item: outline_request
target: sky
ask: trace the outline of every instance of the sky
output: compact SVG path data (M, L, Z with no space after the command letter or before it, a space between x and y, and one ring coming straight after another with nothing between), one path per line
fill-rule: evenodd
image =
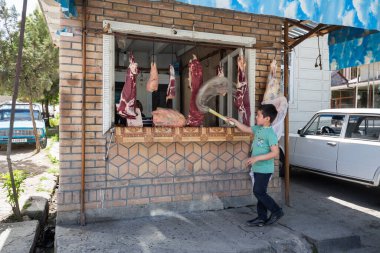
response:
M21 18L21 14L23 6L23 0L5 0L6 3L8 7L12 7L10 6L15 5L16 9L20 16L20 20ZM39 8L38 0L27 0L27 15L31 14L36 9L34 8Z

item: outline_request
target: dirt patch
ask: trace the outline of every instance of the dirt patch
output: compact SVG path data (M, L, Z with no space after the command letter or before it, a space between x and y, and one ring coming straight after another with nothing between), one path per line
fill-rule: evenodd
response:
M53 166L53 165L47 155L47 151L43 149L38 153L35 152L35 146L31 145L13 145L12 148L12 153L11 158L13 166L13 170L17 169L26 171L31 176L43 173L44 172ZM6 154L6 149L0 149L0 173L4 173L8 172L8 166Z

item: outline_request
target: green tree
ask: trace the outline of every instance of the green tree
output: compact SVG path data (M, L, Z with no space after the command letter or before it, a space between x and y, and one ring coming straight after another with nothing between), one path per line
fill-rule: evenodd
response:
M20 87L19 100L29 101L31 114L33 122L37 153L40 149L40 144L32 110L32 102L43 102L45 111L47 112L48 104L58 100L58 85L59 81L58 62L58 48L55 48L51 39L47 25L43 16L39 10L35 10L32 14L28 16L26 21L25 36L22 65L22 72L20 78ZM17 14L14 7L8 9L5 4L5 0L0 0L0 23L4 24L3 28L0 28L0 44L1 48L0 57L2 60L0 64L0 94L11 94L13 83L15 76L15 68L17 55L19 31L17 20Z
M10 95L12 92L12 87L15 76L15 70L17 54L18 46L19 29L17 20L18 16L15 7L7 8L5 0L0 0L0 60L0 94L6 94Z
M26 24L23 63L23 72L20 81L20 98L28 101L30 105L31 115L34 122L32 110L32 103L46 99L44 95L49 93L52 89L54 83L58 85L58 49L54 47L44 18L41 12L36 9L33 14L27 17ZM34 123L34 130L36 138L36 146L38 152L40 149L39 137L37 139L37 130ZM55 88L53 91L57 91Z

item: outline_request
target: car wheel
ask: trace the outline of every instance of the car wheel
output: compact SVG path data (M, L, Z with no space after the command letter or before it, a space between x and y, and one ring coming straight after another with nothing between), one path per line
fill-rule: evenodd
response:
M285 157L282 151L280 151L279 166L279 175L280 177L284 177L285 175Z
M40 142L40 144L42 149L45 149L47 145L47 139L43 140Z

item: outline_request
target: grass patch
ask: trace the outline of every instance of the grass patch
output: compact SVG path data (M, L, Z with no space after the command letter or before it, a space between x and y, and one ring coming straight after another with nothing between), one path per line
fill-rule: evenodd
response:
M31 206L32 204L32 202L31 201L27 201L22 208L24 210L25 210Z
M59 142L59 136L56 132L56 134L52 135L50 139L51 139L52 142Z
M49 153L48 155L47 155L52 164L57 165L59 164L59 160L54 156Z
M45 188L41 185L38 185L36 189L37 192L49 192L49 190Z
M47 170L46 172L53 175L58 175L59 173L59 169L56 167L52 167L48 169Z
M42 176L40 179L40 181L45 181L49 179L45 176Z

